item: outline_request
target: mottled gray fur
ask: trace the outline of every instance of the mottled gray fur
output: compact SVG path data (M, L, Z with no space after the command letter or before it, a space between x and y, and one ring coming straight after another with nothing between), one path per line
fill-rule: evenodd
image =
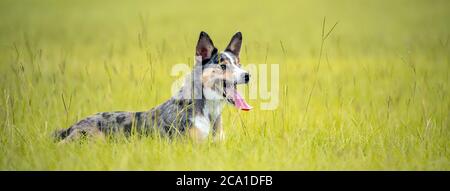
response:
M185 85L181 88L177 94L167 101L158 106L147 111L137 112L118 111L112 112L104 112L93 115L81 120L67 129L61 130L56 132L56 137L59 139L63 139L71 135L79 134L84 135L88 135L95 134L95 132L100 132L108 135L121 132L128 136L133 132L140 134L160 133L161 135L170 136L183 134L192 124L191 120L195 113L202 114L205 101L200 92L202 91L201 83L197 84L195 79L200 79L194 76L199 75L197 69L193 69L195 70L186 78ZM216 119L211 119L209 120L213 121ZM206 65L202 67L207 67Z

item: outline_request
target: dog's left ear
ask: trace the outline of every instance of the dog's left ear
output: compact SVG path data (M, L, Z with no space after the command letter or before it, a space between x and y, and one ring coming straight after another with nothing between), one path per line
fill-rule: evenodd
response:
M242 43L242 36L241 32L237 32L232 38L229 44L225 50L231 52L238 57L239 57L239 55Z

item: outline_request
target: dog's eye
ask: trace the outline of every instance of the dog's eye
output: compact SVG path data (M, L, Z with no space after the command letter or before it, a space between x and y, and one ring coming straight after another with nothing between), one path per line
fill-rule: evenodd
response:
M221 64L220 67L223 69L221 70L226 70L226 65L225 64Z
M226 59L222 58L219 58L221 59L218 61L222 62Z

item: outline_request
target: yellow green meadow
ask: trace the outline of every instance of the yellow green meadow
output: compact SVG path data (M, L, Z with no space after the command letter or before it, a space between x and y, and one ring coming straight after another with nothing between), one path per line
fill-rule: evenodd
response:
M230 0L224 1L167 1L17 0L0 0L0 170L450 170L449 86L450 56L450 0L387 0L371 1L367 0L247 1ZM273 98L246 99L255 108L247 113L227 105L223 114L226 141L197 144L185 140L144 137L120 138L108 141L80 141L62 145L56 144L51 135L57 129L66 128L86 116L103 111L141 111L150 109L171 97L171 86L180 76L171 76L172 66L181 63L192 65L198 35L202 30L208 32L217 48L223 50L236 30L243 33L243 46L240 60L244 67L248 64L279 64L279 89ZM278 98L278 106L270 110L263 109L260 105Z

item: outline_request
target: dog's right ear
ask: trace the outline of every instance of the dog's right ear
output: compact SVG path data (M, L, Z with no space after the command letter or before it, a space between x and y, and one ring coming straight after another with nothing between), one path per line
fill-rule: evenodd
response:
M196 56L201 56L201 59L203 64L209 61L213 55L217 53L217 49L215 48L213 43L211 39L207 33L202 31L200 34L198 42L196 48Z

